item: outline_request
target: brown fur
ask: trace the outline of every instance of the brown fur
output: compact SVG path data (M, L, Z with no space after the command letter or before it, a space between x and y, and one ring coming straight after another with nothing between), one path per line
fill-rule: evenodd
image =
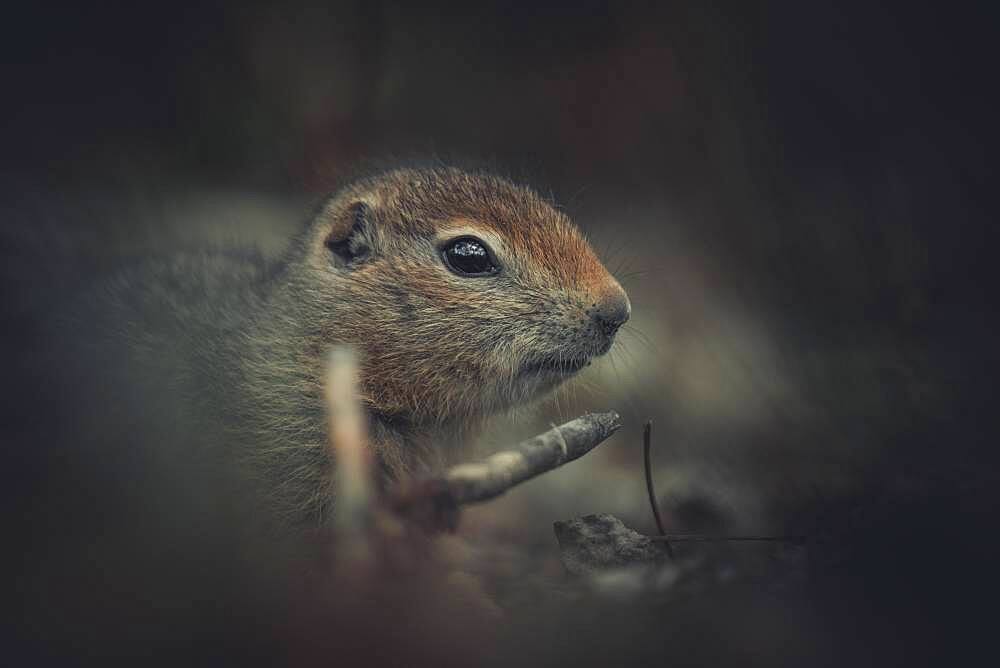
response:
M328 472L321 383L327 350L334 343L354 344L362 353L361 395L368 412L372 443L388 479L439 465L442 449L450 442L470 437L487 416L526 402L556 387L577 369L558 370L560 363L576 365L607 351L614 336L597 325L594 313L611 305L628 312L626 295L567 217L530 190L495 176L441 168L392 171L356 182L328 198L280 269L250 298L252 315L224 345L238 364L231 393L236 409L236 439L287 511L314 516L329 505ZM491 246L504 268L495 277L458 277L443 264L439 250L448 239L467 234L481 238ZM361 259L346 260L330 250L331 242L366 250Z

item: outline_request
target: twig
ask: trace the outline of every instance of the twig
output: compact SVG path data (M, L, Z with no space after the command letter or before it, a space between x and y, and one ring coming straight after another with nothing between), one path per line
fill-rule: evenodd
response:
M621 427L619 414L613 412L587 414L525 441L510 449L499 452L480 462L459 465L447 470L442 479L457 504L461 505L486 501L502 494L515 485L554 469L587 453L609 437Z
M644 463L647 489L652 510L660 536L648 536L653 541L663 542L671 559L675 556L670 542L710 542L733 541L763 541L805 543L806 536L743 535L745 536L716 536L701 534L667 534L663 526L653 485L650 453L651 449L651 432L652 420L645 422L643 437Z
M644 462L646 483L649 500L657 527L670 558L674 559L674 552L667 536L663 525L653 484L650 452L651 450L651 431L652 421L648 419L644 426L643 437L643 444Z
M439 477L404 480L393 486L388 495L388 505L396 514L429 531L454 530L457 525L460 506L487 501L500 495L520 483L581 457L605 440L620 428L620 417L614 412L585 415L548 431L511 448L497 453L480 462L463 464L450 468Z
M358 532L363 530L369 514L373 497L372 480L373 461L366 445L365 425L361 406L357 396L358 378L358 362L357 355L353 348L346 346L334 346L329 353L325 388L329 423L329 454L335 465L332 483L336 498L333 516L334 525L342 532Z
M727 536L718 536L699 534L665 534L660 536L649 536L650 540L657 541L679 541L700 542L733 541L767 541L784 542L803 543L807 540L805 536L785 536L763 535Z
M489 500L500 495L520 483L581 457L605 440L620 427L620 417L614 412L585 415L548 431L511 448L497 453L480 462L463 464L451 468L438 477L400 481L389 491L388 505L397 514L430 531L454 530L457 525L460 506Z

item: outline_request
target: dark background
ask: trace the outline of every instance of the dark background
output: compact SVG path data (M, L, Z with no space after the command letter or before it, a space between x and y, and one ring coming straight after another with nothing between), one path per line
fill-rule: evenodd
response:
M74 299L75 292L136 253L237 240L277 253L313 201L366 161L423 158L482 162L553 193L622 278L633 300L635 331L623 337L620 355L592 373L588 383L518 424L521 433L592 408L617 408L627 424L618 441L554 482L539 481L518 498L502 500L494 521L523 540L553 546L550 521L596 511L615 512L633 526L650 530L635 442L647 416L658 424L658 479L670 520L677 529L805 533L823 541L811 558L810 631L789 630L800 640L820 628L827 659L846 646L876 664L968 653L989 618L996 519L993 377L996 362L994 176L997 17L982 6L821 2L470 4L434 7L384 3L145 3L48 5L14 11L5 18L2 174L4 343L10 357L4 391L11 446L3 454L13 527L27 526L42 499L50 445L31 439L47 381L33 346L47 313ZM766 663L791 642L779 623L751 656ZM717 633L710 599L701 618L683 619L686 636ZM643 645L658 657L661 637L653 633Z

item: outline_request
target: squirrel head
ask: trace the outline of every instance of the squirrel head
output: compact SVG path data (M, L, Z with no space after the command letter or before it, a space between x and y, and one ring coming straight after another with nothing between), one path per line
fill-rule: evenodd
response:
M324 344L351 343L362 352L362 397L370 409L383 416L421 423L475 419L530 400L561 384L611 348L616 331L629 317L631 308L627 295L568 217L529 189L493 175L446 168L396 170L356 182L329 197L312 221L306 241L305 275L297 288L322 316L313 324L317 340Z

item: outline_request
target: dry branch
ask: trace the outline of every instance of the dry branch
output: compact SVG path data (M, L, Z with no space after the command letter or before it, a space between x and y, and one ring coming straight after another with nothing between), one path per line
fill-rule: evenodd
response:
M643 447L645 476L648 496L656 524L661 537L663 537L665 548L670 558L674 559L674 553L669 541L666 537L666 532L661 517L656 496L652 477L651 456L651 435L652 421L649 420L645 423L643 435Z
M590 413L551 429L511 448L492 455L481 462L458 465L448 470L443 477L457 504L461 505L486 501L502 494L513 486L581 457L612 435L621 426L619 414L613 412L600 413Z
M659 536L648 536L651 541L697 542L751 541L806 543L807 536L789 535L739 535L735 536L721 535L693 534L666 534Z
M457 523L459 506L487 501L500 495L520 483L561 466L586 454L618 430L621 425L619 415L614 412L586 414L503 451L494 454L480 462L461 464L447 470L439 477L420 480L403 481L390 494L390 505L395 512L428 529L453 529Z
M651 435L652 421L648 419L644 426L643 441L643 451L645 475L648 497L657 527L659 532L659 536L646 536L650 540L662 543L671 559L675 557L671 542L711 542L734 541L761 541L803 543L807 539L803 536L746 535L742 536L715 536L703 534L667 534L663 524L654 488L650 453L651 449Z
M334 523L340 532L359 532L367 523L374 494L373 473L374 467L371 455L366 445L367 438L363 410L357 395L359 364L356 351L348 345L332 347L329 353L325 388L329 426L329 444L331 461L335 462L332 484L337 500L334 506Z

